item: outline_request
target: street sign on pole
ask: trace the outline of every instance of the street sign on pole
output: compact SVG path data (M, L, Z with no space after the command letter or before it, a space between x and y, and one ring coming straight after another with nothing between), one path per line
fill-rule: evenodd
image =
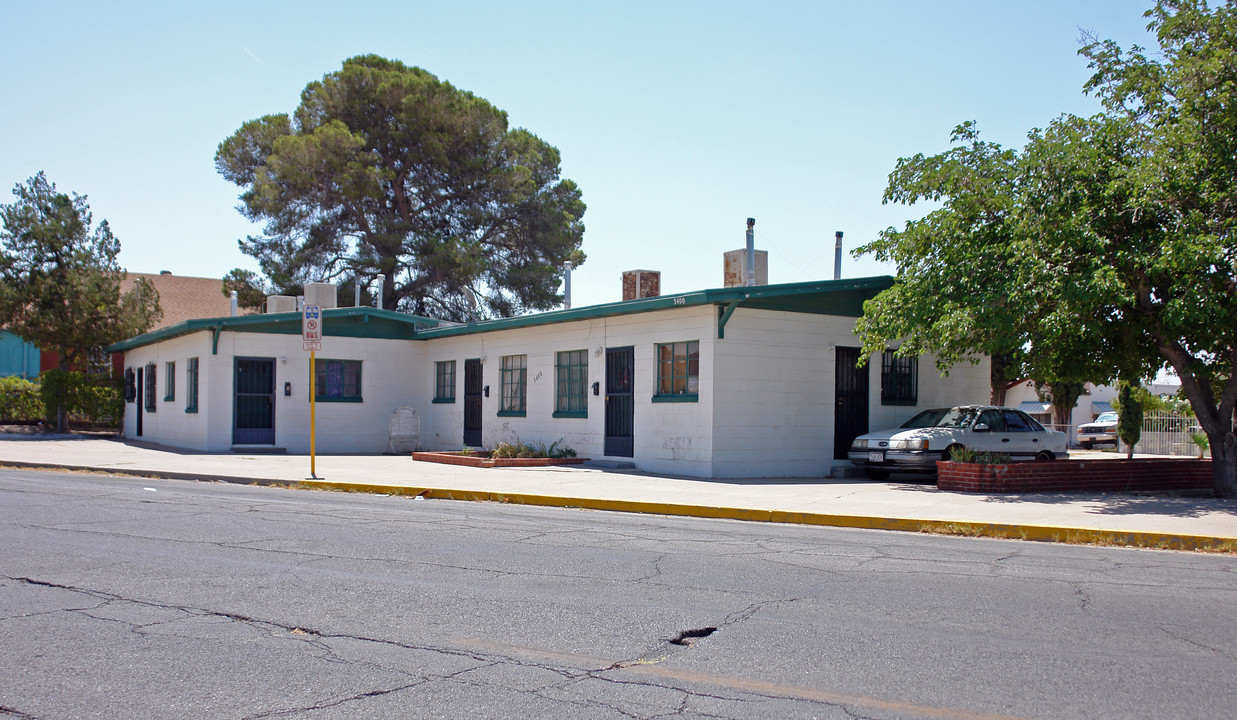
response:
M303 349L310 352L309 391L310 409L310 462L311 478L317 478L316 471L316 352L321 350L322 328L322 307L318 305L305 305L303 309L302 323Z
M302 327L303 350L308 351L321 351L322 327L322 307L318 305L305 305L303 309Z

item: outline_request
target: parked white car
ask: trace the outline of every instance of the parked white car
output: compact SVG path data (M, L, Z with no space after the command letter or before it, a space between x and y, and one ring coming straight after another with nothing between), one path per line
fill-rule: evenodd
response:
M1094 422L1078 425L1077 437L1079 445L1085 449L1089 449L1094 445L1104 443L1110 443L1115 447L1119 447L1117 432L1118 420L1118 413L1113 411L1101 413Z
M990 406L960 406L925 410L897 428L861 435L854 440L848 452L848 458L854 464L863 468L870 479L884 480L893 472L936 472L936 461L949 458L956 449L965 447L981 452L1008 454L1012 460L1048 460L1068 458L1067 439L1063 432L1045 429L1038 421L1018 409Z

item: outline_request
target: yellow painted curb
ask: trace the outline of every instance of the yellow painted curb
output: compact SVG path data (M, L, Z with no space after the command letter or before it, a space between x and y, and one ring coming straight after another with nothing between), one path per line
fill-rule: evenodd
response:
M1137 531L912 519L815 513L666 503L435 488L350 483L308 479L294 483L301 487L337 491L424 497L435 499L488 502L705 518L928 533L1078 544L1114 545L1162 549L1237 552L1237 537L1208 536Z

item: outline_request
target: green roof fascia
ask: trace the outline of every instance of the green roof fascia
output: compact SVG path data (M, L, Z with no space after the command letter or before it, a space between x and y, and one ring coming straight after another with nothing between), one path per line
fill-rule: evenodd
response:
M714 289L561 310L503 319L490 320L418 330L415 337L423 340L536 326L710 304L761 309L858 317L862 314L862 303L895 284L892 276L876 277L756 286L742 286Z
M115 343L106 348L106 352L121 352L200 331L213 331L217 334L222 331L296 335L301 333L302 312L286 312L210 318L193 319ZM393 339L412 339L419 328L427 328L439 325L439 321L419 316L376 308L363 306L359 307L331 308L323 310L323 336Z

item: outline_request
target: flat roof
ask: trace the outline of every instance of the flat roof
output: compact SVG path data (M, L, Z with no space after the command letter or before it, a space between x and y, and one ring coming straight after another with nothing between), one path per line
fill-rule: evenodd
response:
M106 352L120 352L200 331L212 331L218 333L223 331L301 335L302 312L284 312L192 319L112 344L106 348ZM414 339L416 329L438 325L439 321L424 317L366 306L359 307L329 308L323 310L323 336L399 339Z
M474 334L694 306L715 305L721 309L719 320L719 338L728 318L738 308L856 317L862 316L862 303L895 284L892 276L875 277L712 289L531 314L522 316L465 323L454 323L398 312L366 307L324 309L323 335L331 336L420 340ZM301 312L280 313L190 320L113 344L107 348L107 352L119 352L203 330L285 334L301 334Z

